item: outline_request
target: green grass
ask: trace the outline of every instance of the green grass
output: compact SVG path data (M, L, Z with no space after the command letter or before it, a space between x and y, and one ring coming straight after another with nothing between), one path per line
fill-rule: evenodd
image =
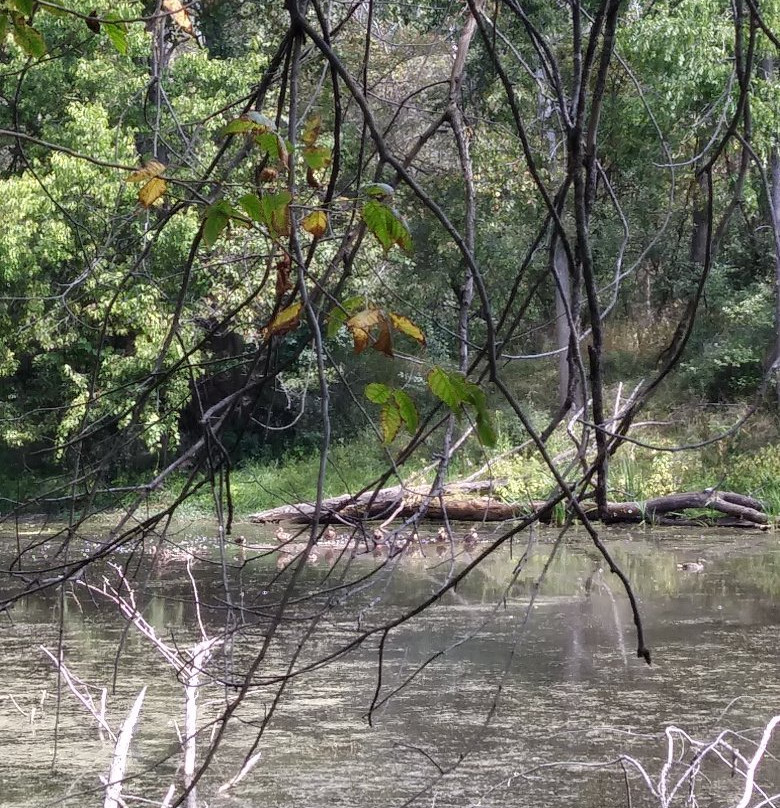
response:
M231 472L231 491L235 510L239 514L246 514L271 508L281 504L311 501L315 499L320 460L318 451L307 455L289 454L276 461L244 463ZM348 492L356 492L386 471L388 464L388 455L375 437L369 435L352 441L335 443L330 449L325 483L324 496L329 497ZM195 498L194 505L203 510L210 510L212 506L209 494L205 491ZM420 463L403 468L406 476L420 467ZM391 477L387 485L397 484L398 480Z

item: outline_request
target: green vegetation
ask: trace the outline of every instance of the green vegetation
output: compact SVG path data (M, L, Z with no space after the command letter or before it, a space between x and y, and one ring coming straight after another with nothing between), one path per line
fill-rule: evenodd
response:
M385 3L372 22L391 47L366 50L358 17L334 25L338 56L310 29L288 40L289 12L254 1L174 8L140 22L131 3L96 10L81 0L55 5L12 0L0 13L6 103L0 113L0 276L0 443L7 459L2 487L8 505L46 490L51 499L143 483L159 474L165 503L186 486L227 474L238 511L316 496L320 449L329 453L323 493L361 489L398 458L405 478L443 456L448 478L488 465L510 498L535 499L550 495L557 483L527 429L532 422L568 480L593 464L593 497L640 498L713 485L735 488L780 507L774 372L778 202L778 84L770 32L780 16L775 4L725 11L715 0L605 6L601 18L583 13L577 28L565 8L531 4L526 21L510 13L494 37L488 16L458 39L446 10L423 7L415 14ZM671 454L620 441L618 433L668 449L709 439L723 431L725 441ZM593 38L593 61L577 62L569 44L574 31ZM568 137L575 94L582 92L578 130L586 139ZM761 404L736 434L728 431L755 400ZM294 41L311 52L290 70ZM199 488L190 507L211 508L209 497Z

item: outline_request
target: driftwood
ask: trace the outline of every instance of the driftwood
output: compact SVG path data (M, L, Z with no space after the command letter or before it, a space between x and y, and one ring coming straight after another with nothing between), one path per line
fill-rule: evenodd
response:
M641 523L684 526L768 527L770 521L760 501L740 494L709 489L701 492L678 493L642 501L609 503L602 520L609 523ZM429 504L426 515L432 519L443 519L445 510L448 519L463 521L502 521L527 515L545 508L545 502L506 503L484 493L502 485L503 481L455 483L444 486L441 497L435 497ZM430 488L395 486L355 497L348 494L324 500L320 509L320 521L324 523L351 523L368 519L385 520L412 516L418 510L423 499L430 494ZM287 505L251 515L250 521L260 523L285 521L302 524L311 523L315 508L313 503ZM600 517L595 504L582 502L583 508L589 517L596 520ZM690 509L720 512L720 517L685 513ZM548 507L544 517L548 522L552 514ZM467 496L472 493L484 495Z
M325 523L350 523L357 520L372 519L405 518L416 512L425 497L430 494L430 486L410 487L399 485L361 494L357 497L347 494L323 500L320 510L320 522ZM496 521L512 518L522 513L519 508L489 497L467 498L470 493L483 493L505 484L503 480L453 483L443 486L442 494L449 518L467 521ZM315 509L314 503L299 503L279 507L251 515L248 520L259 523L289 522L307 524L311 522ZM443 518L441 501L438 497L431 501L427 514L432 518ZM522 512L530 512L528 506L524 506Z

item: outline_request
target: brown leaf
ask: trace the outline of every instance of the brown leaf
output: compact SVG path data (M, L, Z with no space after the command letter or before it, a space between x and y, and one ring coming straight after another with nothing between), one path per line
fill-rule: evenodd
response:
M315 189L319 189L322 187L320 182L316 178L314 171L311 167L307 167L306 176L306 180L309 187Z
M97 10L92 10L86 19L85 22L90 31L96 34L100 33L100 23L97 18L98 14Z
M286 254L276 265L277 274L276 281L276 293L277 299L281 298L284 294L292 288L292 284L290 280L290 258Z
M268 183L273 181L278 178L278 171L274 168L266 166L258 172L258 183Z
M192 36L194 32L191 20L181 1L182 0L163 0L162 5L163 9L169 13L176 24L186 33Z
M372 347L377 351L380 352L389 357L394 357L390 327L385 319L382 323L379 334Z
M158 177L154 177L147 182L140 190L138 194L138 199L142 206L146 208L151 206L164 195L167 189L167 184L165 180Z

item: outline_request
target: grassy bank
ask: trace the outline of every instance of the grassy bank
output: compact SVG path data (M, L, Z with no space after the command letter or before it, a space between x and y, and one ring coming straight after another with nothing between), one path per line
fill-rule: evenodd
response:
M754 416L748 427L723 440L710 442L736 422L740 412L698 410L677 411L673 422L647 422L632 434L646 445L624 444L613 458L610 467L610 498L617 501L640 500L676 492L714 487L750 495L762 500L771 514L780 516L780 436L773 416ZM489 473L508 482L498 493L506 500L517 501L544 499L554 488L554 478L523 433L518 432L515 420L496 418L499 440L489 457L473 438L452 463L450 479L457 479L489 466ZM230 480L235 513L240 516L288 503L314 500L320 463L318 451L305 452L290 452L274 460L248 460L232 469ZM358 491L384 473L397 446L389 454L372 433L333 443L327 463L324 497ZM55 479L29 473L0 477L0 508L7 513L16 503L53 489ZM546 446L567 479L575 480L579 473L570 439L563 428L552 435ZM188 514L208 516L215 510L210 486L204 486L182 506ZM403 478L408 481L428 465L436 447L430 446L402 469ZM156 505L173 502L184 481L183 475L153 496ZM130 495L101 498L98 505L117 508L132 500ZM119 481L119 485L141 484L147 480L138 473ZM58 511L57 505L36 509ZM684 444L692 447L682 451L675 450ZM387 485L399 482L393 475ZM423 473L414 482L423 481Z

